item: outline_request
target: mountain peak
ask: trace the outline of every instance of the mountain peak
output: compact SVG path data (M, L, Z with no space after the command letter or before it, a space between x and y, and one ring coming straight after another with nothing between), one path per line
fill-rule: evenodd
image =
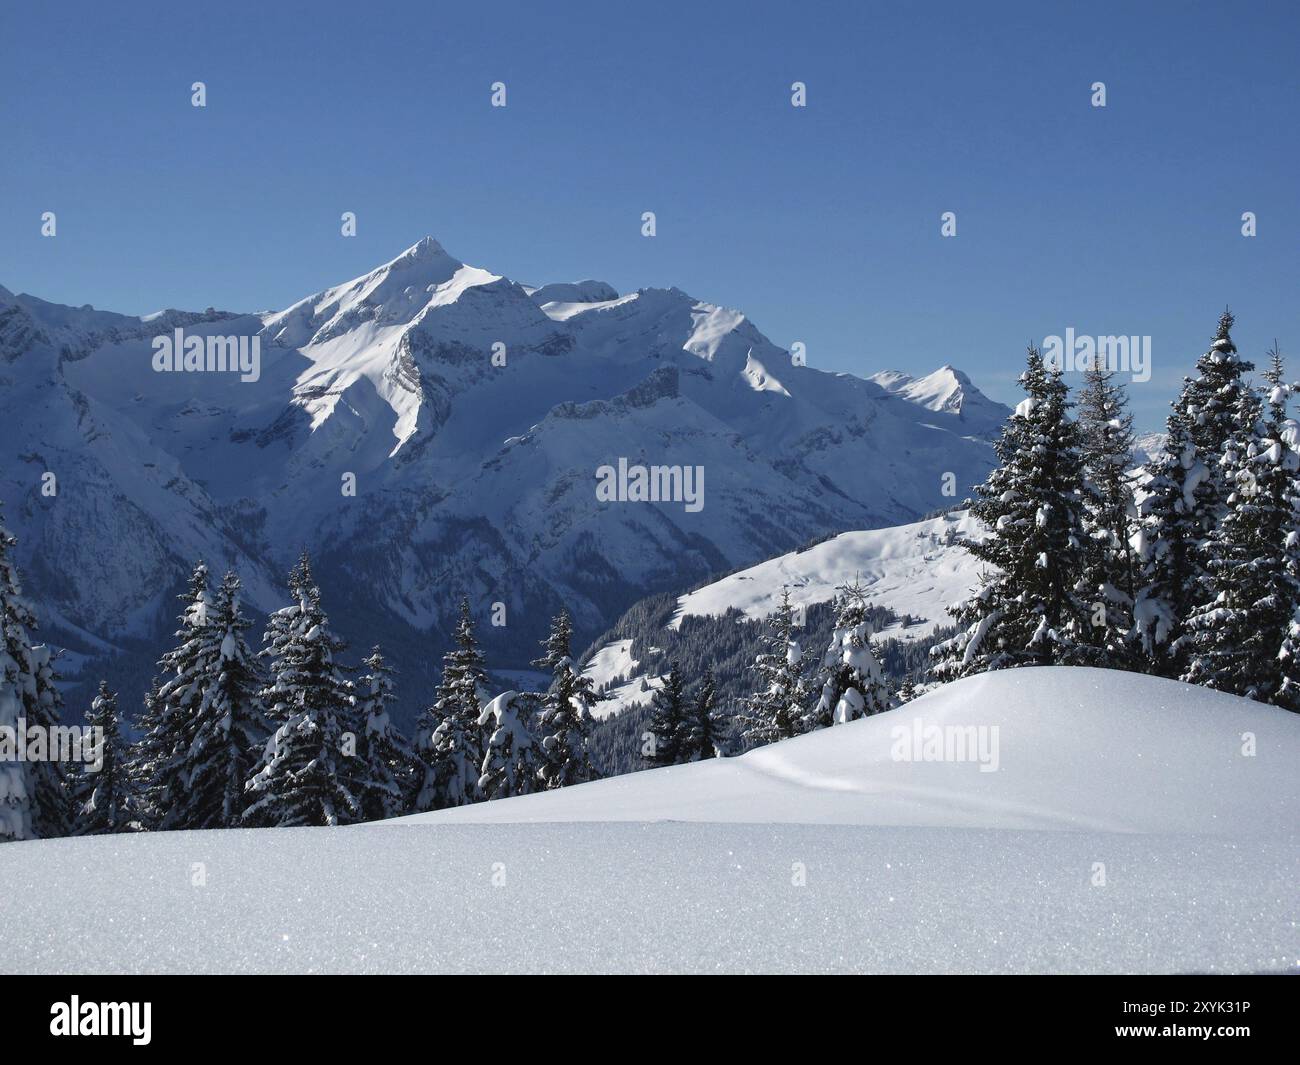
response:
M973 383L967 374L950 364L946 364L922 378L914 378L907 374L892 370L875 374L870 379L888 392L933 411L955 415L964 421L972 422L982 430L996 430L1010 412L1008 408L986 397Z

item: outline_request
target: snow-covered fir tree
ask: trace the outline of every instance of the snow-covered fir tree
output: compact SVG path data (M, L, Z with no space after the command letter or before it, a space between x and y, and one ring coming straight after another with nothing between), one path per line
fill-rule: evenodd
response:
M598 700L591 681L576 668L571 656L572 622L566 609L553 619L549 636L543 643L544 655L532 663L552 676L547 692L542 696L536 722L543 758L539 774L544 788L549 790L595 779L596 773L590 761L588 737L591 709Z
M1084 384L1077 404L1080 450L1084 465L1083 525L1085 533L1084 568L1075 589L1088 608L1089 620L1083 639L1093 650L1092 663L1116 669L1127 665L1132 650L1133 606L1136 589L1136 561L1131 543L1136 512L1129 476L1135 440L1123 386L1115 381L1115 374L1098 358L1084 370Z
M717 704L716 682L713 673L709 670L702 679L698 690L690 704L688 712L685 746L687 761L702 760L719 756L726 738L727 724Z
M763 639L762 648L751 667L757 678L757 690L745 700L741 716L742 738L747 747L756 747L792 737L806 728L805 714L810 697L807 688L806 657L795 637L795 611L787 588L783 588L781 600L776 610L767 620L767 631Z
M1280 355L1273 351L1273 365L1265 377L1270 387L1266 404L1249 389L1239 390L1235 430L1225 443L1218 477L1227 493L1222 500L1226 511L1201 545L1205 578L1200 586L1202 593L1186 621L1187 665L1183 680L1269 703L1290 697L1300 679L1294 659L1287 651L1292 621L1300 604L1300 537L1296 536L1300 512L1300 457L1293 448L1294 428L1287 416L1288 388L1283 384Z
M693 752L689 749L690 710L685 691L685 680L676 664L672 664L668 673L663 677L661 685L654 691L651 701L651 714L648 726L650 741L645 750L644 758L650 766L674 765L689 760Z
M904 678L897 691L896 696L897 702L901 705L908 703L917 697L918 691L916 683L912 675L908 674Z
M163 820L163 826L195 829L229 827L239 824L246 804L245 784L256 768L270 730L258 695L264 679L245 635L251 624L243 615L240 601L241 583L234 573L225 574L204 625L196 633L197 700L192 711L180 724L181 743L177 751L178 778L184 787Z
M98 738L95 764L84 766L70 774L68 782L73 799L74 835L82 835L117 833L141 829L133 776L130 772L129 751L122 734L116 693L110 691L107 682L101 680L97 694L85 716L87 727Z
M1188 414L1178 402L1167 421L1164 448L1146 465L1146 494L1139 505L1135 549L1138 591L1135 597L1133 641L1147 672L1176 679L1183 672L1184 646L1181 640L1184 623L1200 584L1201 564L1198 549L1203 536L1195 489L1209 475L1190 438Z
M486 690L484 660L476 640L468 599L463 597L454 637L455 645L444 657L443 673L433 706L426 709L417 723L416 753L422 764L422 780L416 801L416 810L424 811L468 804L480 798L478 787L484 753L484 744L479 722Z
M252 624L242 615L239 578L227 572L214 596L209 589L209 569L200 561L191 575L174 647L157 663L162 678L150 693L142 723L147 726L135 764L145 777L144 791L149 825L159 829L203 829L239 825L246 802L245 784L258 763L270 730L258 696L263 679L245 634Z
M541 787L540 773L543 757L531 724L536 711L536 697L531 694L508 691L491 700L482 710L478 724L486 738L485 752L477 785L482 798L489 800L533 793Z
M893 703L893 696L873 649L868 613L869 605L863 588L855 581L841 588L836 603L836 618L830 643L823 657L819 673L820 695L808 718L809 728L816 729L854 720L888 710Z
M187 743L192 736L190 725L197 717L213 652L212 634L207 625L211 603L209 568L200 560L192 571L185 590L178 598L182 604L173 646L157 661L158 674L147 696L141 722L142 736L133 755L132 769L141 802L141 816L150 829L188 827L178 823L178 806L189 783L181 770Z
M1186 414L1188 431L1198 460L1209 474L1195 486L1196 510L1203 532L1209 533L1226 512L1226 499L1233 487L1226 482L1226 472L1221 462L1226 446L1237 434L1244 395L1250 387L1244 376L1255 368L1252 363L1241 360L1229 333L1236 319L1226 309L1220 317L1217 330L1209 348L1196 362L1196 376L1185 379L1183 389L1176 406Z
M358 715L362 723L357 755L364 765L360 798L364 820L376 820L398 816L407 812L411 804L414 781L414 755L409 743L392 722L388 707L395 699L392 668L386 664L379 646L375 646L363 663L366 671L357 681L359 702Z
M1084 570L1083 485L1077 423L1070 419L1068 393L1059 369L1047 369L1037 349L1030 347L1021 384L1027 394L1006 423L994 448L1000 464L978 488L970 511L990 530L986 539L964 545L973 555L997 569L983 572L974 595L949 611L963 629L933 649L936 676L946 680L991 670L1032 665L1070 664L1086 659L1083 630L1090 622L1087 609L1075 590L1078 575Z
M271 614L262 653L270 662L270 681L260 695L275 731L265 748L260 765L247 786L250 801L244 815L245 823L258 826L338 825L359 821L363 815L359 796L364 768L354 754L358 730L353 683L345 678L337 660L347 646L332 632L305 554L291 575L289 585L294 603Z
M1185 378L1166 425L1166 444L1147 466L1146 497L1141 501L1135 542L1138 570L1132 641L1147 671L1175 679L1186 673L1189 645L1185 639L1185 624L1195 604L1204 600L1212 587L1202 544L1226 515L1228 489L1223 459L1227 443L1238 433L1238 420L1248 387L1242 376L1254 366L1240 359L1230 335L1234 317L1225 310L1208 351L1196 362L1197 375Z
M56 687L50 648L30 642L37 627L36 615L23 596L13 551L17 541L0 521L0 727L7 731L0 735L0 842L67 835L71 831L72 817L63 764L56 760L29 762L19 761L15 752L4 751L5 735L12 743L21 728L48 728L58 723L61 701Z
M29 763L32 825L38 838L53 838L72 834L73 811L67 784L67 767L61 759L52 757ZM61 720L62 698L56 686L57 677L52 649L48 645L38 644L30 648L30 665L34 686L26 705L26 719L28 726L40 726L48 736Z

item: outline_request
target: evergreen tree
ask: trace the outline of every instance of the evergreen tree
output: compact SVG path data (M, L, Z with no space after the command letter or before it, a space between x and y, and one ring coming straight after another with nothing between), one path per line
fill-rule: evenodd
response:
M725 739L726 724L716 705L716 684L714 674L710 671L705 673L695 698L688 710L684 760L691 761L718 757Z
M1115 375L1098 359L1084 370L1085 383L1078 402L1079 439L1084 471L1083 527L1086 534L1083 571L1075 589L1089 610L1089 623L1084 638L1093 651L1088 660L1099 666L1122 668L1129 664L1136 583L1136 561L1131 544L1136 510L1128 477L1135 437L1123 387L1114 380Z
M69 787L73 797L75 835L106 834L140 829L134 783L130 772L128 749L123 740L116 693L110 691L106 682L101 681L95 698L85 716L88 727L97 738L97 766L86 766L69 777Z
M1086 659L1084 632L1090 618L1075 589L1077 578L1084 567L1083 487L1077 425L1068 416L1070 402L1059 369L1047 370L1037 349L1030 347L1021 383L1028 396L1009 418L994 448L1000 464L978 489L971 511L989 531L986 540L964 544L974 556L998 569L983 573L974 595L949 611L961 627L957 636L934 647L935 674L944 679L1017 666L1068 664Z
M1205 566L1208 557L1202 545L1226 516L1229 487L1224 456L1230 441L1237 437L1244 404L1249 406L1248 387L1242 376L1254 366L1240 359L1230 335L1234 317L1225 310L1209 349L1196 363L1197 376L1186 378L1168 423L1165 448L1148 467L1147 496L1140 508L1138 545L1139 587L1134 609L1134 638L1149 671L1175 679L1186 674L1191 643L1185 638L1188 618L1195 606L1213 595L1213 581Z
M132 771L140 797L144 823L152 829L189 827L180 822L179 808L188 786L183 763L203 698L214 645L208 623L211 601L208 567L200 560L192 571L186 590L179 597L182 607L173 647L158 660L159 675L148 694L140 725L144 731L133 758Z
M1286 412L1288 389L1283 385L1280 355L1274 352L1272 369L1264 376L1271 386L1265 412L1260 398L1249 388L1239 391L1235 432L1226 440L1218 477L1228 493L1223 499L1226 512L1201 545L1205 574L1201 596L1187 620L1188 665L1182 679L1265 702L1288 698L1295 689L1295 663L1286 652L1292 620L1300 600L1300 545L1296 533L1300 509L1297 476L1300 458L1289 444L1293 436Z
M1166 423L1166 441L1160 453L1152 458L1146 468L1146 495L1139 506L1138 530L1135 542L1139 588L1135 599L1133 639L1149 673L1176 679L1183 672L1185 646L1180 638L1198 586L1200 571L1198 549L1202 536L1195 489L1209 474L1198 458L1189 432L1189 416L1181 403L1177 403Z
M384 659L377 645L364 661L367 672L359 679L358 688L360 695L359 716L363 726L358 754L364 766L360 798L364 820L377 820L403 815L410 807L414 782L414 755L406 739L391 721L388 707L395 699L392 680L393 672Z
M244 813L244 823L261 826L339 825L359 821L363 815L356 782L360 772L348 747L358 731L353 684L343 676L337 660L347 647L331 630L305 554L289 578L294 603L273 613L269 620L262 655L270 660L270 682L260 694L275 730L265 749L258 769L247 785L250 802Z
M805 729L805 709L809 698L805 673L805 656L794 637L795 619L788 588L783 588L781 603L767 622L768 630L752 668L759 678L759 689L745 700L741 719L743 739L748 747L764 745L794 736Z
M591 708L598 700L591 683L574 665L571 656L572 623L567 610L553 619L549 636L543 643L545 654L532 663L553 676L548 689L542 698L536 722L543 758L539 774L543 787L548 790L593 780L597 776L590 762L588 734Z
M255 770L269 734L269 725L258 695L264 678L244 635L252 624L243 616L240 603L240 581L234 573L225 574L206 623L198 634L199 697L191 716L181 723L182 743L178 753L179 778L185 785L164 822L165 827L202 828L232 827L240 823L246 804L245 784Z
M1237 435L1242 406L1249 387L1243 376L1254 368L1253 364L1240 359L1229 332L1236 319L1227 309L1219 319L1217 331L1209 349L1196 361L1197 376L1185 379L1178 405L1186 414L1188 430L1198 460L1209 474L1195 486L1196 508L1202 531L1209 534L1227 510L1226 498L1234 488L1226 482L1226 472L1221 462L1226 447Z
M227 572L215 596L210 593L208 568L200 562L192 573L174 649L157 663L165 679L151 691L143 721L149 729L141 745L135 768L144 774L149 824L157 829L203 829L238 825L246 803L245 784L256 767L270 729L258 698L262 677L245 635L251 625L241 613L239 577Z
M911 674L907 674L897 692L897 700L900 705L905 704L913 700L919 694L914 680Z
M651 714L648 729L653 738L652 753L645 755L646 762L653 766L673 765L690 759L691 753L688 742L689 713L681 671L674 663L659 688L655 690L651 700Z
M29 763L32 828L37 837L46 839L70 835L73 831L74 813L67 781L67 769L62 761L52 756L43 760ZM61 718L62 698L56 686L57 678L52 650L48 645L35 645L30 648L30 676L35 685L26 703L26 720L29 727L34 725L44 729L47 736L59 725Z
M443 674L435 703L423 713L418 723L416 748L423 767L421 788L417 797L416 808L422 811L462 805L476 801L480 797L477 786L484 755L484 746L479 721L486 684L484 661L475 637L468 599L463 597L460 606L460 615L455 634L455 647L444 656Z
M19 729L36 727L48 729L58 723L60 704L49 647L32 644L30 635L38 626L33 610L22 595L20 580L12 554L17 541L0 522L0 730L0 792L0 842L67 835L71 830L71 810L62 763L54 759L30 762L17 761L16 753L4 752L6 743L16 743Z
M822 662L820 673L820 698L810 714L808 724L813 730L879 713L890 708L893 701L889 685L874 654L868 617L869 606L863 589L856 581L841 588L836 604L836 618L831 640Z
M498 696L484 707L479 718L479 725L487 739L478 787L482 797L489 800L533 793L540 787L543 756L531 727L536 701L534 696L509 691Z

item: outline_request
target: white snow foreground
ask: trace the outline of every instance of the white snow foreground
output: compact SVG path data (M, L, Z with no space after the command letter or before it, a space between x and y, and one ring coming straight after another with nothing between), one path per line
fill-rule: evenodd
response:
M353 828L187 832L18 843L0 847L0 885L6 901L0 952L9 971L670 971L1093 972L1280 971L1297 967L1296 883L1300 883L1300 719L1270 707L1173 682L1100 670L1050 668L1008 671L952 683L893 712L761 749L743 757L656 770L563 790ZM920 759L953 726L969 731L971 762L900 761L903 750Z

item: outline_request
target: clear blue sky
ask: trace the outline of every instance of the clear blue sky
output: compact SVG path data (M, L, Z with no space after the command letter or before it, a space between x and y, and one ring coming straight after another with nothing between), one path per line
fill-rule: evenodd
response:
M1300 368L1300 19L1295 2L934 4L486 3L101 3L4 4L0 11L0 284L57 301L144 314L163 306L271 309L363 272L429 233L460 258L527 282L598 277L623 290L666 284L745 311L776 343L806 342L810 364L864 373L891 367L919 373L952 361L998 398L1013 400L1025 342L1057 332L1152 335L1155 377L1132 392L1142 428L1157 428L1176 383L1206 345L1225 302L1238 314L1237 343L1255 356L1276 336ZM958 237L939 237L940 213L957 212ZM342 211L358 212L358 237L339 236ZM489 85L507 83L508 107L489 108ZM808 83L808 108L790 107L792 81ZM190 84L207 82L207 109L190 107ZM40 214L57 212L58 237L40 237ZM1240 215L1256 211L1260 236L1242 238ZM640 236L640 214L657 212L658 237ZM1090 107L1090 85L1106 82L1108 107Z

